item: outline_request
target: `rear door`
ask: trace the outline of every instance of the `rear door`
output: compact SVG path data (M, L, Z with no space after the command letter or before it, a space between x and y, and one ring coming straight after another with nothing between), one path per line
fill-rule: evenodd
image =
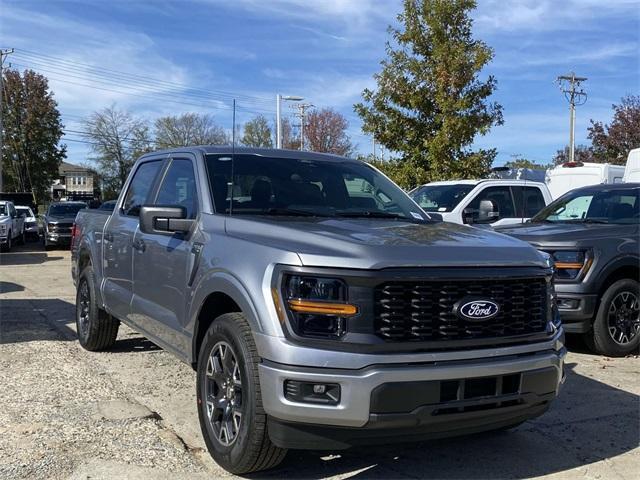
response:
M191 277L198 255L198 245L192 243L193 232L185 234L144 233L138 229L134 242L134 295L132 308L141 327L150 335L184 352L188 351L190 344L187 336L183 332L183 322ZM196 180L196 171L195 158L185 154L171 158L154 197L149 203L160 205L182 206L186 208L188 218L196 219L200 212L200 197Z
M154 184L163 164L163 159L153 159L139 164L126 188L126 193L120 200L121 204L115 208L106 226L103 241L103 272L104 277L103 296L107 310L119 319L127 319L135 322L131 314L131 302L133 295L133 245L134 237L139 225L139 215L140 207L146 203L152 192Z
M511 188L513 193L516 210L516 217L514 221L516 223L520 223L532 217L546 206L545 198L541 189L536 186L512 186Z

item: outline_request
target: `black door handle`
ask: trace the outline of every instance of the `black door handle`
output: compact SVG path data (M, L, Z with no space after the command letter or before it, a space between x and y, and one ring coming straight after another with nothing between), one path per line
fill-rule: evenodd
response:
M142 253L145 251L146 247L145 242L141 239L137 240L136 239L133 243L133 248L139 252Z

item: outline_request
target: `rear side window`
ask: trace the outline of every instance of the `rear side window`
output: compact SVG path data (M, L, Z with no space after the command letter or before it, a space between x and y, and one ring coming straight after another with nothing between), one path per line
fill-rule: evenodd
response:
M189 159L174 159L169 167L160 187L155 203L158 205L168 205L185 207L187 212L187 218L192 219L196 217L198 210L198 199L196 189L196 181L192 163Z
M162 164L161 160L142 163L136 171L130 183L122 208L124 214L130 216L139 216L140 209L145 203L152 187L156 176Z
M513 192L517 215L516 216L520 218L529 218L534 216L547 205L545 205L544 197L540 189L536 187L524 187L514 186L511 187Z

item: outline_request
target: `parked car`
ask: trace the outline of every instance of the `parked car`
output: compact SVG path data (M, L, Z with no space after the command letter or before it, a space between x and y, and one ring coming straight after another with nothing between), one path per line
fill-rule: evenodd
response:
M563 333L553 301L551 257L514 238L460 225L433 221L393 182L364 162L331 155L282 150L197 147L147 154L137 161L113 211L83 210L78 213L72 244L72 273L77 289L76 315L80 345L89 350L107 349L115 343L120 320L197 369L197 406L203 437L213 458L231 473L246 473L276 466L288 449L341 449L360 444L402 442L511 427L546 412L563 382Z
M19 214L14 206L13 202L5 200L0 200L0 248L4 251L9 252L12 248L14 242L21 244L25 244L24 216Z
M39 239L39 229L38 222L37 218L30 206L15 206L16 210L18 214L24 217L24 230L26 238Z
M630 151L627 160L624 172L623 182L628 183L640 183L640 148L637 148Z
M537 213L545 206L552 201L551 195L544 183L512 179L486 179L482 180L465 180L433 182L416 188L408 194L427 212L432 212L440 214L445 222L498 226L519 223L523 222Z
M73 224L77 214L79 211L88 208L85 202L56 202L49 205L46 213L43 218L43 241L45 249L49 250L54 246L70 244Z
M554 200L574 189L585 186L603 184L613 184L622 182L624 173L624 167L605 163L571 162L567 162L548 170L547 171L546 183Z
M640 233L639 229L640 213L640 183L613 185L597 185L580 188L568 193L544 209L527 224L499 230L502 232L530 242L535 247L552 255L556 263L556 283L557 301L566 332L583 334L593 351L610 356L623 356L637 350L640 343L640 295L639 291L640 269Z

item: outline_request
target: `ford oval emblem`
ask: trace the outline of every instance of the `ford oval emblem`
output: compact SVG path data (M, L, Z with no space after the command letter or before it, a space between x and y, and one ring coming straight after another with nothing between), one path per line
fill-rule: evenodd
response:
M460 302L455 309L456 313L462 318L469 320L482 321L495 317L499 313L500 309L498 304L492 301L483 299L478 299L476 300L464 300Z

